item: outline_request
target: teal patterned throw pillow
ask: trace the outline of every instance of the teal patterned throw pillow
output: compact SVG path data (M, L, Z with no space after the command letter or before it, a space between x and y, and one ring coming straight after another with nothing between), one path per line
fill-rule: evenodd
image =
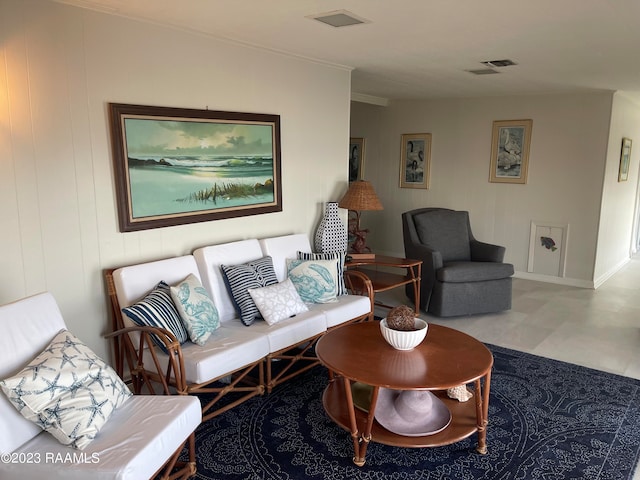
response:
M336 265L337 269L338 287L337 295L339 296L348 294L344 279L344 275L345 253L341 252L311 253L307 252L297 251L297 259L302 260L332 260L337 259L338 261Z
M185 326L191 341L201 346L205 344L210 335L220 326L219 315L216 307L205 289L198 278L195 275L191 274L177 285L170 288L171 297L175 304L178 312Z
M288 278L290 278L302 300L307 303L329 303L337 301L338 285L337 268L338 259L330 260L297 260L287 259L287 264Z

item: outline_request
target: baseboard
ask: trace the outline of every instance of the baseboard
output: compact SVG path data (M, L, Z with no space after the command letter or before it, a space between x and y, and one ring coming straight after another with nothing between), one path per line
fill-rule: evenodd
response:
M602 275L599 276L595 281L595 288L598 288L621 269L628 263L631 261L631 258L627 258L622 260L616 265L615 265Z
M595 289L594 283L590 281L548 275L536 274L533 273L516 271L514 274L514 278L518 278L522 279L556 284L591 289Z

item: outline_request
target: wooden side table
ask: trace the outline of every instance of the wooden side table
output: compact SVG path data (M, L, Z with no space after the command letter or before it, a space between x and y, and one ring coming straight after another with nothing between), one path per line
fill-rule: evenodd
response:
M453 444L478 432L477 451L482 454L487 452L486 440L491 372L493 364L493 355L481 342L462 332L435 324L430 324L426 339L412 351L401 351L393 349L381 336L378 321L343 326L327 333L317 342L316 353L321 362L331 373L331 380L323 395L323 407L334 422L351 433L355 455L352 461L359 466L364 466L367 447L370 441L396 446L409 447L432 447ZM402 436L389 431L374 420L379 387L401 390L430 390L444 402L452 416L451 423L443 430L435 434L426 436ZM351 386L354 381L373 386L370 406L367 413L355 407ZM474 398L464 402L451 399L446 395L446 389L467 383L474 383Z
M420 301L420 289L422 261L381 255L376 254L373 258L367 259L353 259L345 263L345 267L351 269L355 269L365 274L372 282L374 293L382 292L409 284L413 284L414 292L414 308L416 316L419 315ZM387 308L391 308L391 306L380 303L376 303L376 305ZM403 270L402 274L394 272L392 270Z

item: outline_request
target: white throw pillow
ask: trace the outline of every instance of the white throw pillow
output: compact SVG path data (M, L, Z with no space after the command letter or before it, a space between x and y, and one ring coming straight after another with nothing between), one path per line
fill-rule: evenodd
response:
M132 394L116 372L76 337L67 330L61 330L46 348L19 373L0 382L0 387L14 406L24 417L50 433L62 444L82 450L93 440L115 410L125 402Z
M329 303L337 301L338 287L338 267L339 259L327 260L297 260L287 259L287 264L288 278L290 278L303 301L309 303Z
M249 289L249 293L263 318L270 326L280 321L298 314L309 310L300 297L290 279L287 279L280 283L260 288Z
M198 278L195 275L191 274L177 285L170 288L171 297L189 335L190 340L198 345L203 346L211 335L220 325L218 311L210 297Z

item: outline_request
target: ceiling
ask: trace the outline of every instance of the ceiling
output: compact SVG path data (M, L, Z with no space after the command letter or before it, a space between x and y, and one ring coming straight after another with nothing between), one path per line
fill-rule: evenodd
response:
M352 93L355 98L375 103L393 99L413 99L547 93L599 90L624 91L627 96L640 103L640 0L275 0L54 0L59 2L178 28L306 59L352 68ZM309 16L345 9L367 23L337 28L312 20ZM466 71L485 68L481 61L512 59L517 65L497 69L498 74L477 76Z

